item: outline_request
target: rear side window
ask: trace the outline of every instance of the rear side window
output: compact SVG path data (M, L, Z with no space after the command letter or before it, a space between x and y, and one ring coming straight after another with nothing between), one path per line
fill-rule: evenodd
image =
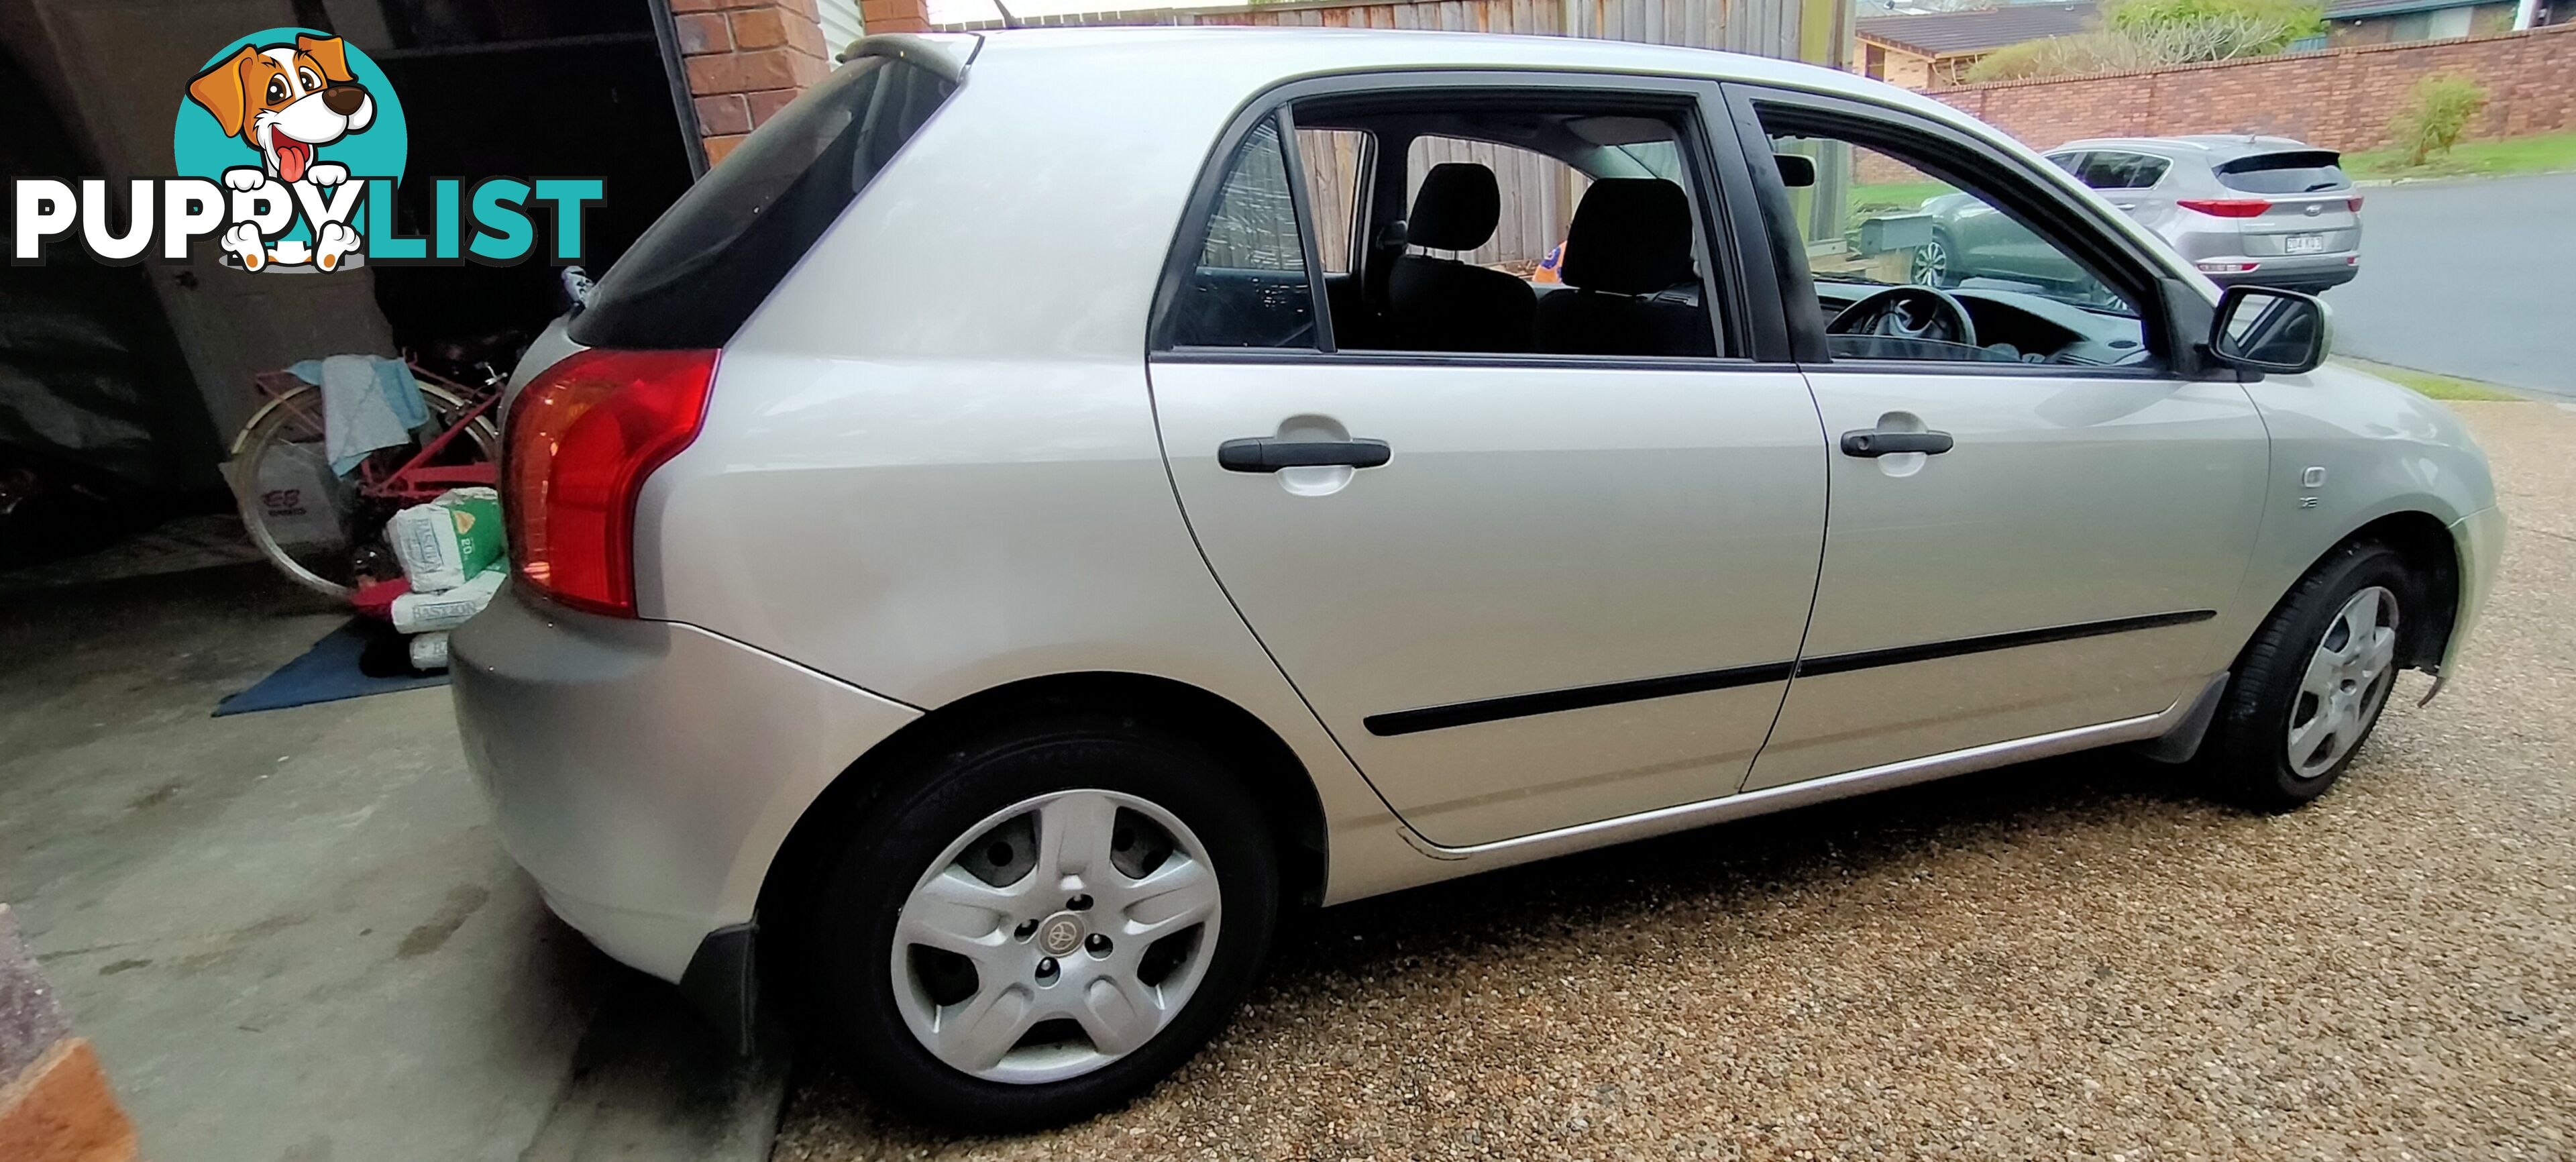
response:
M1311 287L1280 135L1273 122L1264 120L1247 133L1230 164L1214 202L1194 271L1170 308L1170 339L1179 346L1264 347L1314 347L1316 338Z
M2216 167L2216 175L2223 184L2235 190L2263 194L2294 194L2349 188L2350 182L2339 166L2339 153L2317 150L2256 155L2224 163Z
M2162 179L2170 164L2166 159L2135 153L2097 151L2086 156L2077 176L2089 187L2098 190L2125 190L2150 188Z
M781 111L667 211L600 280L587 307L570 325L569 336L583 345L633 349L716 348L724 345L792 267L954 90L954 82L917 66L880 56L853 61Z

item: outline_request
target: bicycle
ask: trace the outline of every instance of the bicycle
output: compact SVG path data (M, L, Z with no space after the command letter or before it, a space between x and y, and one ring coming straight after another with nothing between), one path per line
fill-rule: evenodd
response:
M501 437L495 414L508 374L496 368L516 361L475 359L470 345L448 345L449 369L463 375L441 374L415 355L406 358L429 415L409 444L375 450L344 477L330 469L326 448L321 388L282 370L253 377L267 399L235 437L228 466L245 529L266 558L299 585L335 599L350 600L364 583L393 579L401 574L381 536L386 521L403 508L425 503L453 488L497 485Z

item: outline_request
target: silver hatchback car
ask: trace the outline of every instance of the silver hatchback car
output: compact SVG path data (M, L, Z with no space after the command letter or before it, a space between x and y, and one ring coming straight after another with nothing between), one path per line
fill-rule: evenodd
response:
M2213 285L2060 168L1943 105L1855 76L1778 61L1603 41L1383 32L1159 28L871 38L703 180L528 354L511 387L503 480L516 574L505 595L452 639L463 743L509 847L559 914L614 957L671 982L739 1033L775 1005L912 1111L993 1130L1062 1121L1118 1103L1173 1069L1222 1027L1289 913L1564 853L2047 755L2122 744L2195 768L2234 800L2280 810L2322 794L2354 759L2402 667L2446 671L2487 593L2503 530L2484 459L2445 410L2375 378L2321 367L2328 318L2310 297ZM1904 256L1839 251L1833 143L1868 144L1985 201L2099 283L2064 295L1903 282ZM1557 282L1533 283L1526 246L1569 240Z

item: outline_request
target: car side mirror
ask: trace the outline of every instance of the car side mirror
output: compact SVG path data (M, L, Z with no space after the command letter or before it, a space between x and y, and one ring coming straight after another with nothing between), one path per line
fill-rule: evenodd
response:
M2311 370L2323 361L2329 349L2332 313L2322 301L2311 295L2281 289L2240 285L2226 288L2216 309L2207 345L2213 357L2238 369L2296 375Z
M1775 153L1774 159L1782 185L1789 189L1812 187L1816 181L1816 167L1813 159L1804 155Z

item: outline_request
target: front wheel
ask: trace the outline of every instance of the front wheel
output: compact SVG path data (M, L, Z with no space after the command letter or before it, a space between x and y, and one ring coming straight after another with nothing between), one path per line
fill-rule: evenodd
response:
M894 786L853 836L815 914L821 963L814 981L862 1075L915 1114L992 1131L1059 1124L1124 1102L1188 1060L1220 1027L1251 984L1275 924L1279 878L1269 831L1229 773L1201 748L1116 721L1072 718L944 755Z
M2400 554L2385 545L2349 545L2309 574L2275 610L2245 652L2213 727L2205 761L2220 793L2252 808L2279 811L2302 805L2327 791L2351 762L2379 719L2400 666L2408 618L2420 607L2417 582Z

